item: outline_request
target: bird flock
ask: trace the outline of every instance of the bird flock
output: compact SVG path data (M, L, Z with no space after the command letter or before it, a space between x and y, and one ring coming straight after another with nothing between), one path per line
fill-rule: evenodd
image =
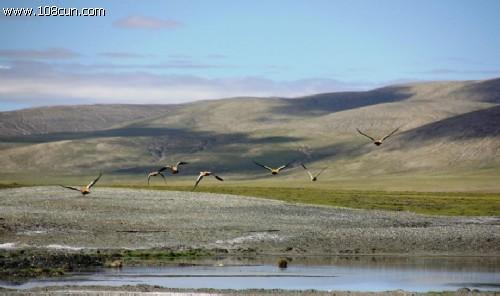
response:
M161 176L165 183L166 181L164 172L169 172L173 175L178 174L181 166L189 164L188 162L180 161L175 164L164 166L157 170L149 172L147 175L147 184L150 185L150 180L152 177ZM85 186L79 187L81 188L76 187L61 185L60 186L67 189L78 191L83 195L91 194L91 189L99 180L102 176L101 172L98 177ZM269 171L271 175L277 175L285 169L297 162L293 161L275 168L262 164L256 161L253 161L254 164ZM358 133L370 139L374 145L379 146L387 139L396 133L400 128L400 126L388 134L380 138L375 138L365 133L359 129L356 129ZM204 177L212 176L219 181L224 181L224 179L211 171L200 171L198 176L192 189L193 192ZM301 167L305 170L311 181L314 182L318 180L318 177L328 168L323 168L314 174L306 167L304 163L301 163Z

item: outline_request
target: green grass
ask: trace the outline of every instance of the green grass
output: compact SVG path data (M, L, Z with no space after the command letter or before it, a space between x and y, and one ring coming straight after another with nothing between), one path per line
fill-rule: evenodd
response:
M213 255L211 252L201 249L188 249L181 251L177 251L169 249L129 250L94 250L83 252L77 252L51 251L35 249L30 249L26 250L0 250L0 279L15 279L61 276L68 272L82 269L83 270L93 267L101 267L115 260L123 261L127 264L143 264L147 263L152 264L168 261L181 260L192 260Z
M24 185L16 183L0 183L0 189L15 188L21 187L25 187L29 185Z
M250 183L216 185L203 184L197 188L198 192L218 193L258 197L279 200L288 202L327 206L344 207L363 209L369 209L399 211L408 211L422 214L454 216L500 216L500 193L466 192L428 192L406 191L360 190L338 189L321 186L316 188L296 182L287 187L278 185L277 183L267 184L258 182ZM125 185L125 183L105 184L100 185L105 186L136 189L170 190L185 191L190 191L192 187L191 182L179 182L174 185L162 186ZM14 183L0 183L0 189L27 186Z
M120 254L120 258L127 260L132 260L136 259L147 260L177 259L184 258L191 259L210 255L211 254L201 249L191 249L183 251L165 250L156 250L128 250L124 251Z
M500 193L448 192L398 192L376 191L335 190L325 189L278 187L201 186L196 190L200 192L219 193L267 198L288 202L327 206L344 207L363 209L388 210L395 211L408 211L422 214L454 216L500 216ZM139 188L161 190L168 190L189 191L193 188L189 186L128 186L116 185L116 187Z

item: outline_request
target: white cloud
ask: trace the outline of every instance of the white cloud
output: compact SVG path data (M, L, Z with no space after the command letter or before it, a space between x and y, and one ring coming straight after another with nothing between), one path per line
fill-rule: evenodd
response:
M141 58L151 56L132 52L103 52L98 55L108 58L127 59L137 58Z
M198 100L213 99L241 96L269 96L292 97L327 92L361 89L366 89L365 85L350 83L346 83L330 79L308 79L289 81L276 81L260 77L244 77L211 79L190 75L178 75L154 74L142 72L120 73L72 72L53 67L46 63L24 63L13 63L11 69L0 71L0 102L36 105L99 103L180 103Z
M72 50L65 48L51 48L43 50L19 49L0 49L0 57L6 58L25 59L68 59L75 58L80 56L80 54Z
M179 28L182 24L178 21L170 19L162 19L153 17L139 16L129 16L124 18L123 18L116 21L112 24L116 27L126 29L143 29L150 30L171 29Z

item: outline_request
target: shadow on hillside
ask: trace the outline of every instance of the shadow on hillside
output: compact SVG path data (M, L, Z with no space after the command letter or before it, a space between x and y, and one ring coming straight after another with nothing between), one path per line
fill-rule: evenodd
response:
M500 103L500 78L484 81L483 81L466 86L461 91L465 90L467 92L475 96L479 97L481 101L485 102L494 103Z
M304 159L304 155L300 152L296 150L283 148L270 151L266 151L255 157L250 157L244 156L253 148L250 146L245 146L236 151L222 151L218 147L212 146L207 150L211 155L210 160L201 160L191 161L190 158L197 158L195 153L194 155L187 154L181 159L190 163L183 167L182 174L197 174L202 170L207 170L217 172L244 173L249 171L256 172L265 172L265 170L253 163L253 159L271 166L280 166L287 163L294 162L298 164ZM119 174L131 174L142 173L156 169L167 163L158 162L161 164L146 166L141 166L118 169L112 172Z
M226 153L220 152L216 149L210 150L211 156L211 160L194 161L190 161L190 155L185 155L184 160L190 162L189 165L184 166L181 175L195 175L202 170L208 170L220 173L243 174L250 174L249 178L269 176L269 172L253 163L254 160L265 165L272 167L277 167L291 162L291 166L282 173L286 174L292 170L298 169L302 171L301 163L308 164L314 162L320 162L326 159L330 161L335 160L349 158L354 158L368 152L365 145L353 145L349 143L339 143L315 149L312 157L308 157L298 150L291 148L289 149L285 148L263 151L257 155L252 157L244 156L249 152L250 147L234 152ZM120 174L142 174L158 168L166 163L159 162L159 164L148 166L143 166L131 167L114 170L113 173ZM317 166L322 167L321 163Z
M135 137L150 137L154 138L163 137L167 137L173 139L190 139L208 143L228 144L233 143L263 144L266 143L282 143L300 140L299 138L284 136L277 136L257 138L251 138L243 133L229 133L221 134L208 132L194 131L190 131L185 129L163 128L135 127L125 127L123 128L84 132L69 132L51 133L39 135L26 135L20 136L0 137L0 141L8 142L27 143L42 143L67 140L81 140L97 138L124 137L122 138Z
M295 99L285 99L283 106L273 107L272 112L283 114L290 114L304 116L321 115L378 104L402 101L410 98L413 94L408 86L396 86L392 87L387 87L365 92L350 92L332 93L309 96Z
M447 138L453 140L462 140L489 137L496 137L500 136L500 106L496 106L455 116L427 124L409 131L402 133L399 141L408 145L423 143L443 138Z

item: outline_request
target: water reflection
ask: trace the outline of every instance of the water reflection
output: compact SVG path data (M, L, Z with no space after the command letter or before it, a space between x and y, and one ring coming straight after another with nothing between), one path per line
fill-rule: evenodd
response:
M483 290L500 291L500 258L460 257L437 258L433 257L353 257L319 257L289 258L290 262L288 269L280 269L275 264L277 260L271 257L251 258L222 258L197 261L197 265L191 265L186 263L152 267L127 267L120 269L104 269L91 272L76 273L64 278L33 280L17 285L10 283L0 283L4 287L27 288L60 285L102 285L115 286L139 284L156 285L173 288L255 289L278 289L301 290L313 289L318 290L383 291L399 289L418 292L454 290L463 287Z

